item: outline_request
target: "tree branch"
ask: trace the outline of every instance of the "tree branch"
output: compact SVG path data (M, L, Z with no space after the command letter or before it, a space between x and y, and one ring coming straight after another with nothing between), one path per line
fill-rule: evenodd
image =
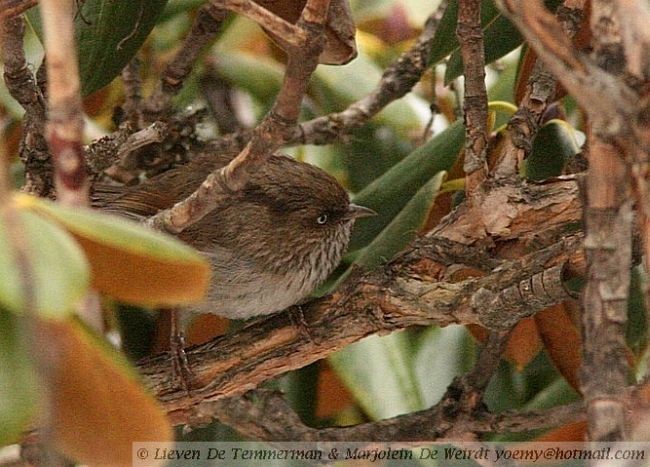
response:
M487 91L485 85L485 64L483 34L480 21L481 5L480 0L460 0L458 13L457 34L463 62L465 79L464 83L463 116L466 133L464 168L466 184L465 189L471 200L477 195L477 189L487 175L486 152L488 140L487 133Z

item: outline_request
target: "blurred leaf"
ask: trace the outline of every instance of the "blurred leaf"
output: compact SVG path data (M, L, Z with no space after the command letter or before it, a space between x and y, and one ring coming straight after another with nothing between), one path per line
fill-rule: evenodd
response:
M206 291L211 271L206 260L195 250L171 236L149 230L134 222L88 209L65 207L45 200L22 195L16 199L25 207L44 214L61 224L74 236L85 252L91 264L93 287L121 301L153 306L184 304L200 300Z
M493 412L519 408L534 400L552 384L559 380L575 398L575 393L554 368L545 352L539 352L535 358L521 371L517 371L512 365L502 360L498 370L490 382L484 396L487 405Z
M125 1L103 0L86 0L77 4L79 9L75 16L75 35L77 42L82 95L87 95L99 89L112 81L136 53L155 25L158 17L165 7L167 0L139 0ZM27 12L27 17L41 39L44 37L40 15L40 9L36 7Z
M371 270L381 264L390 260L394 255L400 251L412 240L423 225L434 201L447 174L444 170L437 174L420 189L386 228L382 230L360 254L355 261L355 265L367 270Z
M329 362L355 398L371 419L378 420L423 409L425 404L420 394L416 377L412 370L411 345L408 332L396 332L386 336L371 336L351 345L329 357Z
M158 19L159 23L166 21L179 14L191 11L201 6L205 3L205 0L168 0L163 10Z
M560 120L551 120L540 128L534 140L532 150L530 155L525 162L525 172L528 179L539 181L555 176L561 175L565 165L569 159L580 151L573 134L573 130L568 123Z
M18 322L21 318L0 308L0 447L16 441L35 416L38 405L38 384L31 360L22 342Z
M244 89L261 102L270 105L281 86L283 77L283 67L273 59L248 52L240 51L229 52L220 48L214 53L218 56L215 67L219 75L238 87Z
M510 334L503 357L505 360L514 365L516 370L521 372L538 354L542 350L543 346L539 336L534 318L525 318L518 323ZM468 325L467 328L476 339L484 344L489 334L488 330L478 325Z
M550 430L543 435L540 436L535 439L536 442L552 442L556 443L561 442L584 442L587 438L587 421L581 421L566 424L557 428Z
M474 343L464 327L451 325L443 328L430 327L422 331L417 340L413 364L422 398L426 407L432 406L440 400L455 377L463 374L469 370L474 362Z
M348 251L353 252L368 245L392 220L404 207L420 188L436 174L444 170L449 170L456 160L464 142L464 129L461 122L457 121L399 162L354 197L354 202L375 210L379 215L369 218L360 219L355 224Z
M566 381L564 378L558 377L543 388L527 402L518 407L522 410L543 410L577 401L580 397L578 395ZM544 430L537 430L532 433L517 433L497 434L491 437L490 441L497 442L518 441L534 439ZM507 393L503 396L507 397Z
M82 251L74 240L59 226L34 213L19 210L18 214L27 244L33 275L33 283L36 306L35 312L43 316L60 319L74 312L74 304L86 294L89 283L89 267ZM4 225L0 220L0 304L11 311L22 313L24 305L24 300L20 275L14 262L14 255Z
M48 369L43 375L46 379L51 390L51 418L55 446L64 454L84 464L97 465L132 465L132 443L138 441L168 442L172 440L172 431L170 422L154 397L148 394L138 380L135 372L122 355L75 320L63 322L39 322L38 336L43 340L37 346ZM154 462L150 465L162 465Z

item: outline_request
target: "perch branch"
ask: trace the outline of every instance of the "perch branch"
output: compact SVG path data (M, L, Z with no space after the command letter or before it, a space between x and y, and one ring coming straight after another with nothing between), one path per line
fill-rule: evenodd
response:
M202 402L242 393L273 377L290 370L302 367L370 334L390 331L416 325L463 323L479 323L491 329L506 330L520 319L567 297L561 285L562 272L582 264L579 237L573 236L518 261L496 262L477 249L451 241L439 234L416 241L408 251L380 271L350 278L346 285L333 294L303 307L312 338L308 339L296 329L285 313L258 321L235 334L221 337L201 346L187 350L198 384L204 386L189 397L177 388L169 374L169 361L165 354L140 362L140 369L152 390L164 404L175 423L184 423L196 416ZM515 215L507 235L521 236L524 229L543 230L538 228L542 224L559 226L577 222L580 214L579 204L560 200L570 192L576 197L574 182L558 182L564 189L551 189L547 186L535 186L536 193L529 193L540 205L555 206L554 218L541 218L538 225L523 226L519 221L531 215L531 210ZM490 271L486 276L455 282L445 279L448 265L460 264ZM536 210L533 202L529 209Z

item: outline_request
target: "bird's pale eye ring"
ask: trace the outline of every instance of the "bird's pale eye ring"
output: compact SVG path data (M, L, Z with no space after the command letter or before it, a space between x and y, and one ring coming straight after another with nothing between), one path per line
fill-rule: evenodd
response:
M328 221L328 216L325 212L324 214L321 214L316 220L317 224L322 225L326 224Z

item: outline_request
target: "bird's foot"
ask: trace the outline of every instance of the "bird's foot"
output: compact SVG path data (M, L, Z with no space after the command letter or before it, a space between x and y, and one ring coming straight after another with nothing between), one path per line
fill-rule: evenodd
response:
M298 332L301 337L310 341L311 343L318 344L319 339L314 336L310 330L308 323L306 322L303 309L301 305L298 305L291 308L288 313L291 322L294 327L297 328Z

